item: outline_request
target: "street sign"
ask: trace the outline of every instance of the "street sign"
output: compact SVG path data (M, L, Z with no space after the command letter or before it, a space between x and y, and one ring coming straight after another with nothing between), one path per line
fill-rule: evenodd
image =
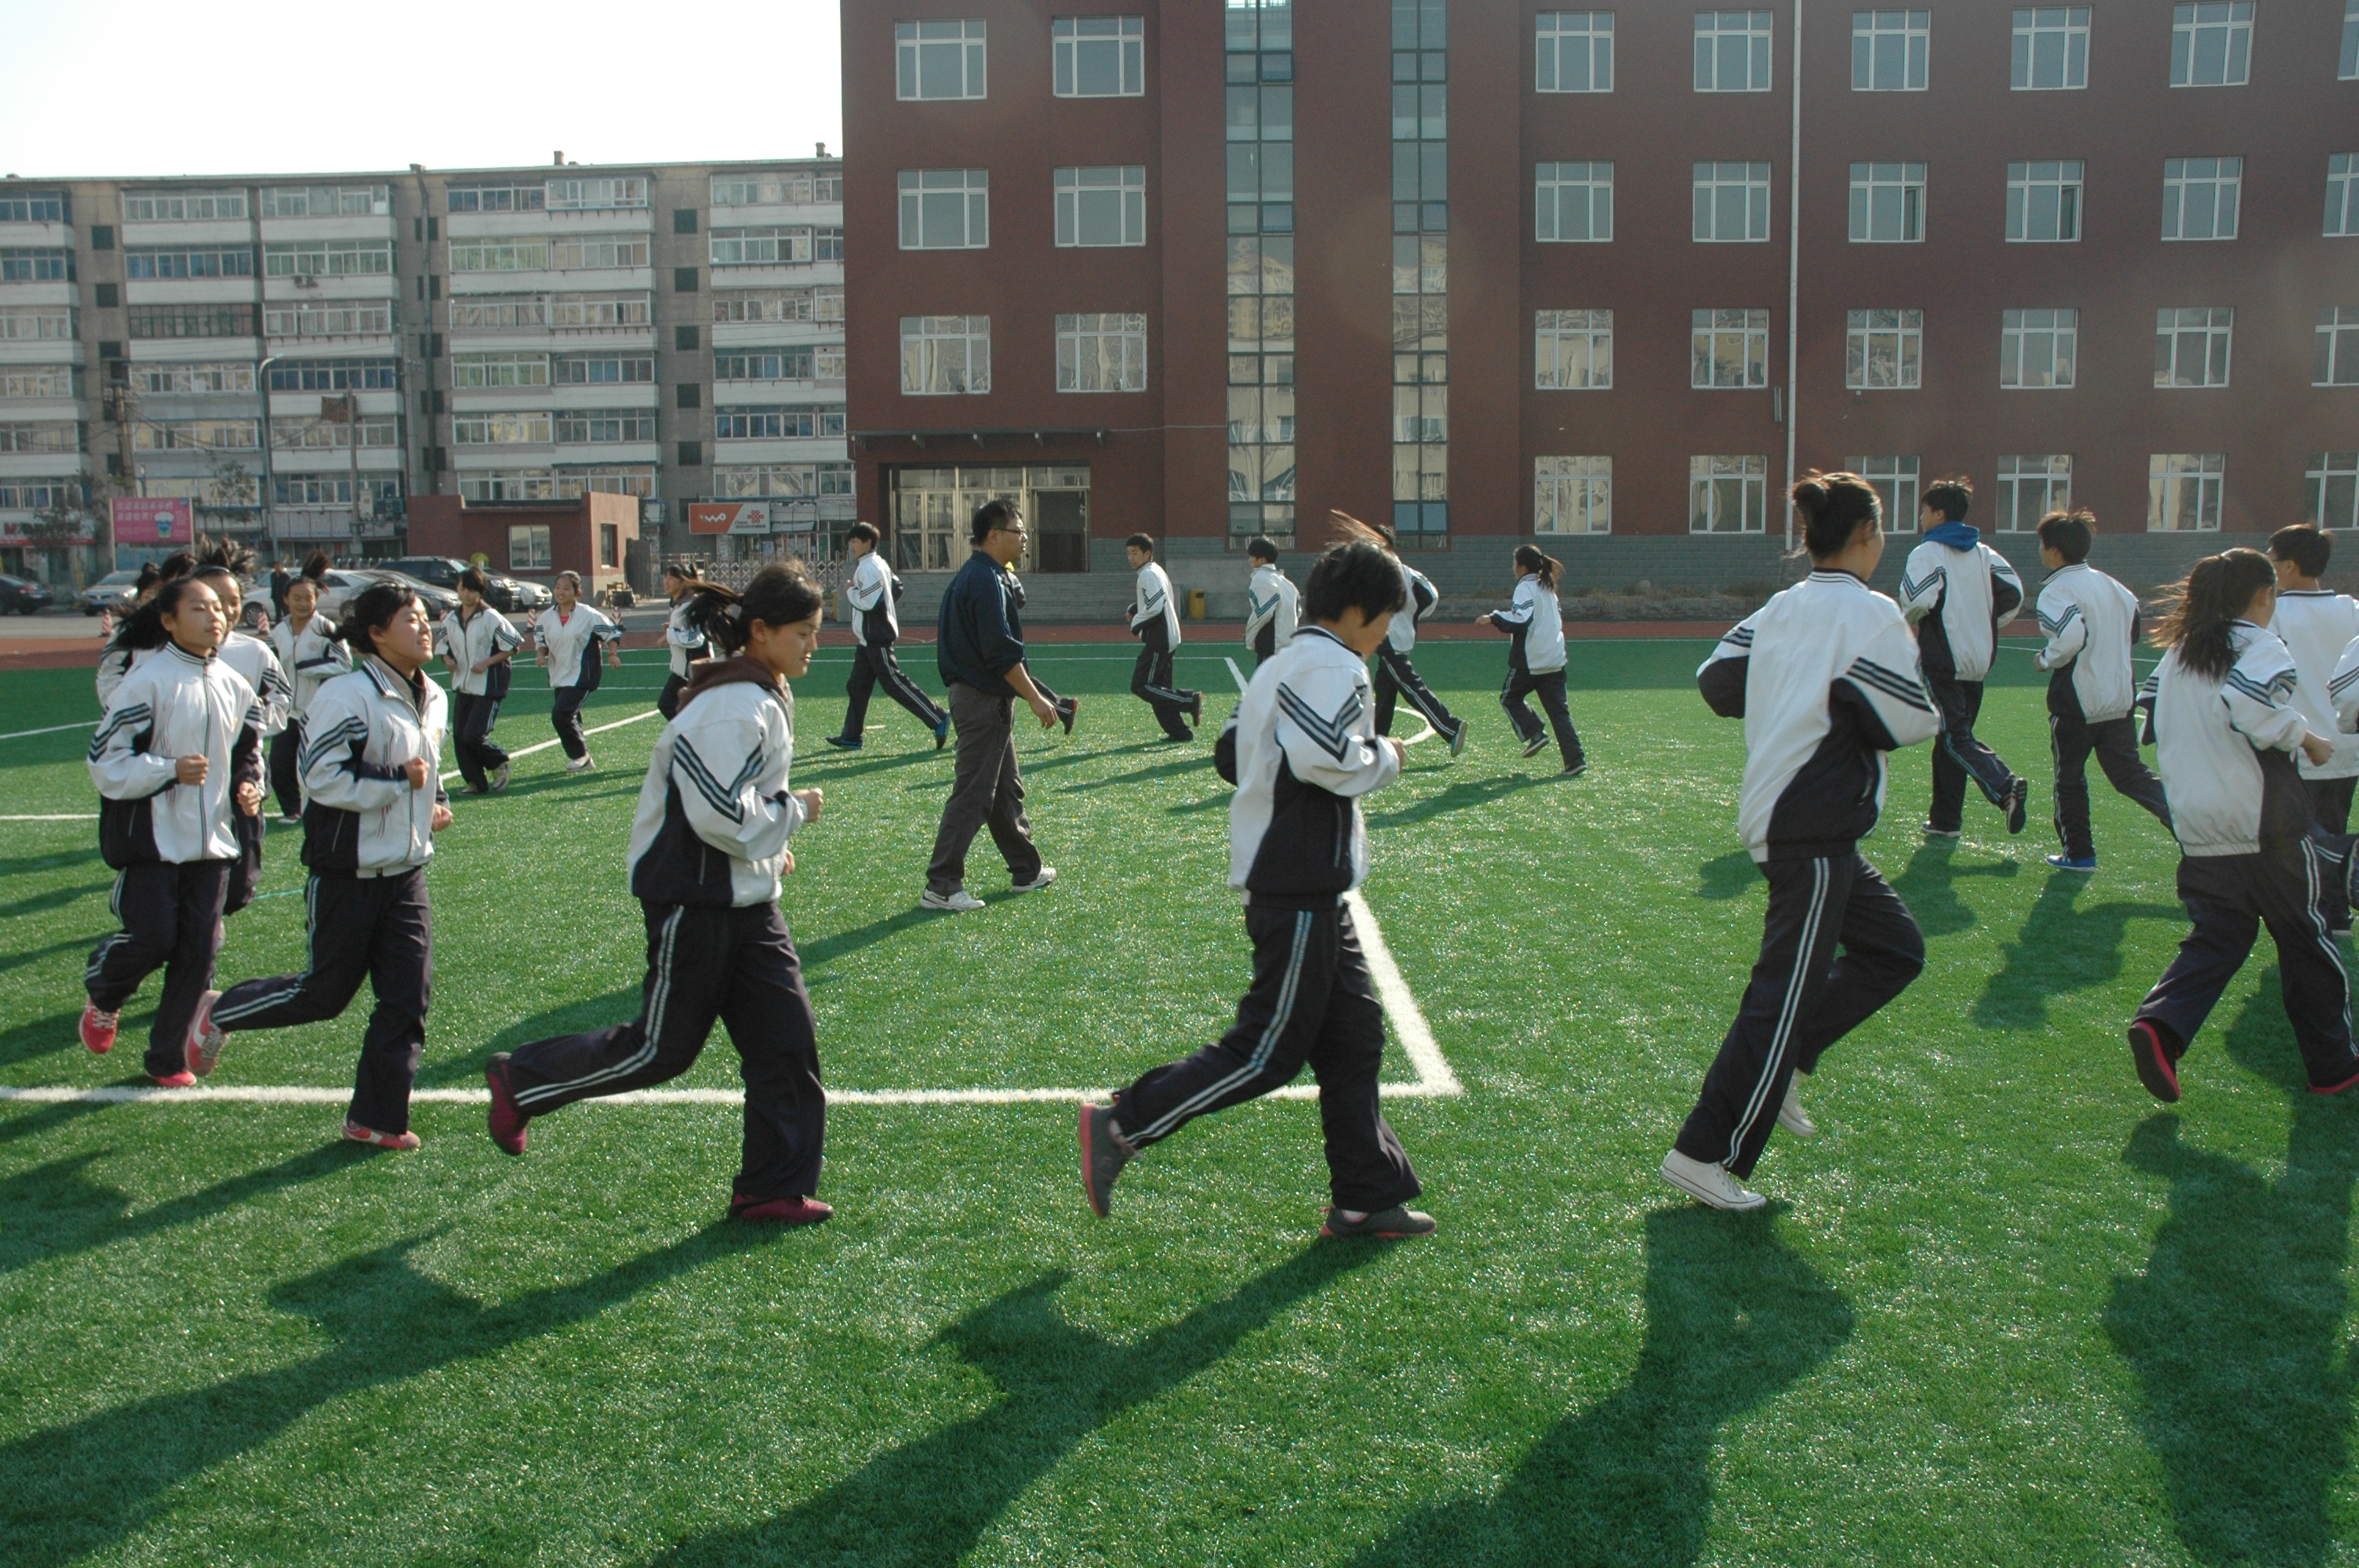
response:
M690 533L696 535L767 535L770 531L770 511L767 503L756 502L740 503L691 503L688 509Z

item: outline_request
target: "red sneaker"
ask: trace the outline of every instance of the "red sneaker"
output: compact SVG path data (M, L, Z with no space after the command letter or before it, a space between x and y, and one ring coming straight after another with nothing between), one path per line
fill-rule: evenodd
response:
M516 1103L508 1069L510 1054L501 1052L490 1057L484 1073L491 1098L488 1118L489 1135L497 1147L510 1155L521 1155L527 1151L528 1115Z
M202 993L190 1022L185 1047L187 1071L200 1078L208 1076L217 1064L225 1042L225 1034L213 1023L212 1010L222 992L208 990Z
M2179 1101L2182 1094L2175 1065L2177 1058L2158 1027L2147 1020L2136 1020L2128 1026L2127 1039L2132 1052L2135 1068L2141 1082L2156 1098L2169 1104Z
M2321 1096L2331 1096L2343 1092L2359 1084L2359 1073L2354 1075L2338 1083L2321 1086L2316 1085L2310 1086L2310 1092Z
M746 1221L776 1224L790 1227L822 1223L832 1216L830 1205L807 1196L790 1195L765 1200L733 1198L730 1210L731 1217Z
M165 1076L150 1075L151 1082L158 1087L174 1089L196 1087L197 1080L194 1075L184 1070Z
M346 1140L374 1147L400 1152L413 1151L420 1147L421 1141L415 1132L406 1131L397 1134L383 1133L367 1128L348 1119L343 1126L343 1136Z
M86 1000L79 1023L80 1040L90 1053L99 1054L106 1054L113 1049L117 1036L119 1013L113 1011L104 1011Z

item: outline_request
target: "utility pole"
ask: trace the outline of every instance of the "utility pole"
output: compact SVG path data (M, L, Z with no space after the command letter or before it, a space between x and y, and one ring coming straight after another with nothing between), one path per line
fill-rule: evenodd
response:
M272 354L261 360L256 366L256 382L261 409L261 470L260 492L257 498L261 507L266 545L274 563L277 560L279 553L275 524L275 480L273 463L273 434L269 374L278 357Z

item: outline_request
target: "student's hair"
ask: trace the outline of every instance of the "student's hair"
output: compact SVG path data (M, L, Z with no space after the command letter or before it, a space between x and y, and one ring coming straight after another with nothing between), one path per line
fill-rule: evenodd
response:
M1388 553L1397 554L1396 535L1389 526L1381 523L1367 523L1338 509L1330 509L1329 515L1337 541L1372 543Z
M1969 512L1973 492L1970 482L1963 475L1939 480L1923 492L1919 505L1931 507L1940 512L1946 520L1952 522L1962 521Z
M470 590L481 597L488 592L488 579L480 568L469 567L459 574L456 587Z
M1279 551L1274 541L1266 536L1257 535L1249 540L1246 546L1245 552L1249 558L1275 562L1278 559Z
M691 591L684 602L687 622L724 654L736 654L748 645L753 621L777 628L810 619L821 611L822 600L821 590L799 558L763 567L741 592L707 581L691 579Z
M1407 601L1406 587L1398 565L1380 546L1367 539L1346 539L1329 547L1313 567L1302 590L1301 608L1304 618L1311 622L1339 620L1347 609L1358 608L1368 617L1402 611Z
M332 568L332 563L326 551L315 549L305 560L301 568L301 575L318 581L323 579L326 572Z
M2094 515L2085 509L2049 512L2038 524L2038 535L2041 544L2057 551L2070 564L2078 564L2086 559L2092 546L2095 527Z
M167 614L177 612L179 604L202 584L200 579L185 574L166 579L159 584L153 598L126 616L109 645L109 649L150 650L162 647L171 640L164 621Z
M373 579L368 586L345 603L338 634L356 659L375 653L374 633L418 602L416 592L405 584Z
M693 582L697 580L695 570L687 564L676 561L664 566L663 576L684 582ZM867 526L864 524L855 525L855 535L857 527Z
M175 579L188 575L195 568L197 562L195 556L190 551L176 551L167 557L158 568L159 579L164 580Z
M291 597L298 589L301 589L309 592L314 600L315 605L320 596L320 585L311 579L298 576L288 583L286 592L291 600Z
M856 522L847 532L847 538L875 546L881 540L880 533L874 525L864 520ZM685 576L690 575L683 569L679 575Z
M553 581L560 585L571 582L578 598L582 591L582 582L580 573L569 569L559 573Z
M2311 522L2280 528L2268 540L2267 554L2276 559L2290 562L2302 576L2315 579L2322 576L2331 559L2332 549L2332 536Z
M1004 527L1013 526L1020 514L1015 503L1003 498L987 502L978 508L973 517L971 526L971 542L979 547L992 531Z
M2156 646L2177 649L2182 666L2213 679L2226 676L2236 657L2231 635L2231 623L2242 616L2257 592L2276 587L2275 568L2267 557L2248 548L2235 548L2198 560L2184 580L2164 590L2171 602L2150 637Z
M134 585L134 595L145 594L156 587L163 579L155 563L151 561L142 563Z
M1795 484L1789 497L1803 517L1805 551L1815 560L1822 560L1842 553L1856 536L1863 524L1876 524L1881 518L1881 499L1874 487L1858 474L1847 471L1822 472L1812 470Z
M1150 556L1154 556L1156 549L1155 542L1151 535L1144 533L1136 533L1125 539L1125 544L1126 548L1136 548Z
M199 539L195 558L196 569L212 572L225 572L238 579L252 576L257 559L251 547L223 535Z
M1535 545L1527 544L1518 546L1514 555L1515 564L1520 573L1527 572L1536 574L1543 587L1555 588L1563 571L1562 563L1544 552Z

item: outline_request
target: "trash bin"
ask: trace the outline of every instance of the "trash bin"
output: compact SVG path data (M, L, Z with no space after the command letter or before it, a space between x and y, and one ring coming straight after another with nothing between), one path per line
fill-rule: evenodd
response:
M1200 588L1188 590L1186 615L1189 620L1202 621L1206 614L1206 592Z

